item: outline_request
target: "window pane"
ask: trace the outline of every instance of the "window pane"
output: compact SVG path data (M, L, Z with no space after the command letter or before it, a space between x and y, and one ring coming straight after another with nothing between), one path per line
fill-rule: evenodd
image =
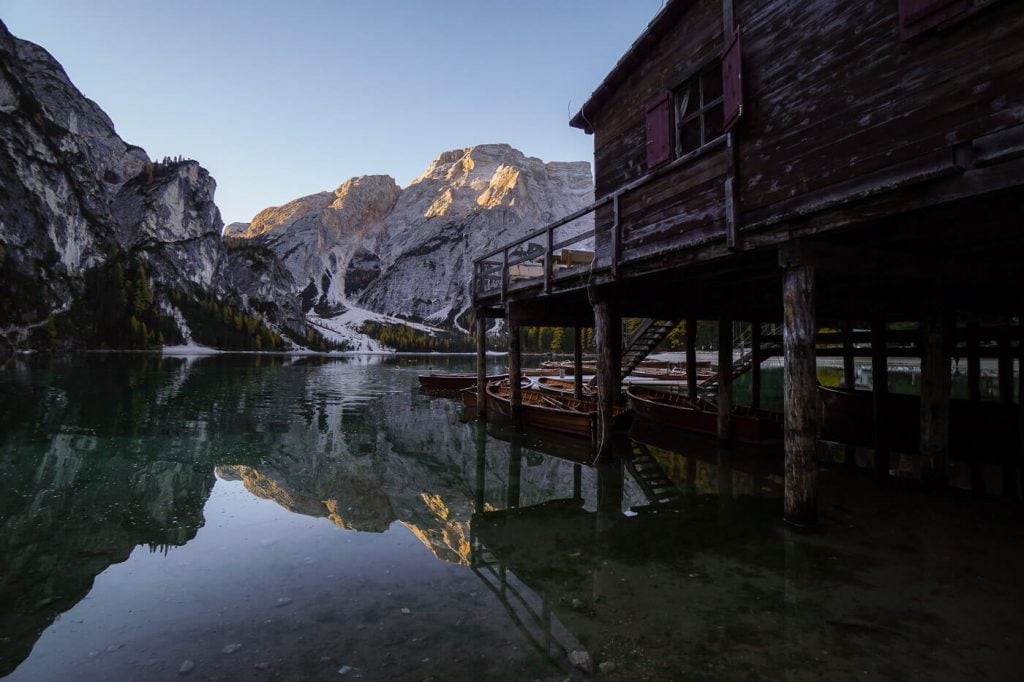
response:
M677 115L676 120L680 122L683 118L697 110L699 105L698 101L696 83L688 83L677 91Z
M697 117L684 123L679 130L679 141L680 149L682 154L692 151L700 147L701 143L700 136L700 117Z
M702 76L704 104L711 102L722 96L722 74L720 65L716 64L714 68L708 70Z
M723 122L723 105L720 103L706 110L704 117L705 121L705 143L715 139L722 134Z

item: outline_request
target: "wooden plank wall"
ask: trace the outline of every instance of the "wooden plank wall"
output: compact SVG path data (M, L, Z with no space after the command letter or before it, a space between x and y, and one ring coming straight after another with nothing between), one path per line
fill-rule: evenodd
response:
M819 0L796 3L785 0L736 0L736 16L744 31L744 82L746 109L739 130L743 210L755 209L933 153L970 139L1024 122L1024 78L1020 71L1024 58L1024 13L1015 1L993 2L942 31L931 31L909 41L899 40L897 0Z

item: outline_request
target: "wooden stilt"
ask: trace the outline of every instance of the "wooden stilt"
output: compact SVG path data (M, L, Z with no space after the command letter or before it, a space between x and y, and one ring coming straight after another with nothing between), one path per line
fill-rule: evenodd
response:
M733 344L732 321L728 315L723 313L720 317L718 325L718 372L719 378L717 400L718 408L717 437L720 444L726 445L732 442L732 411L733 407L732 390Z
M922 480L927 488L940 489L947 487L947 469L949 437L950 391L951 386L950 361L946 341L947 324L944 313L939 306L933 305L926 310L921 323L921 340L922 346L920 412L920 451L922 463Z
M762 353L762 325L760 321L756 320L751 323L751 356L752 360L751 375L751 406L754 408L760 408L761 402L761 364L763 360Z
M816 459L817 417L817 391L815 341L815 274L813 266L796 263L790 264L783 258L782 263L785 267L783 279L783 324L785 419L785 521L802 529L813 529L817 523L817 463Z
M966 328L967 378L968 388L968 399L973 402L981 401L980 376L980 352L979 348L980 334L979 324L977 320L968 320ZM985 489L985 475L984 464L976 458L971 463L971 489L976 496L984 495Z
M687 382L687 393L692 397L696 397L697 393L697 372L696 349L696 340L697 320L692 318L688 318L685 323L686 370Z
M855 390L856 382L853 341L852 343L853 323L847 320L844 326L843 349L843 381L845 390Z
M573 463L573 499L577 500L582 499L582 465L579 463Z
M884 315L878 315L872 322L872 375L874 442L875 471L879 479L886 479L889 473L890 463L890 454L887 433L887 418L886 407L888 392L888 364L886 340L887 323Z
M979 342L979 325L976 320L972 320L967 323L966 331L967 337L967 345L966 349L967 357L967 365L968 399L972 401L980 401L980 365Z
M1010 406L1014 400L1013 361L1014 363L1011 341L1012 328L1007 318L1005 328L999 339L998 372L999 396L1000 402ZM1016 479L1018 466L1016 461L1009 457L1005 457L1003 467L1003 496L1009 498L1015 498L1017 493Z
M613 410L619 399L621 379L621 350L622 342L621 319L613 305L605 300L595 304L595 338L597 346L597 381L598 423L595 447L599 460L611 454L613 425Z
M522 453L520 444L514 441L510 445L509 466L507 488L506 493L506 505L507 509L513 509L518 508L520 504Z
M487 374L486 357L486 342L487 320L478 312L476 322L477 330L476 361L477 383L477 419L486 421L487 417L486 400L486 378Z
M476 471L475 502L474 507L475 513L483 513L485 506L486 442L486 428L484 424L477 424L477 429L475 434L476 456Z
M522 374L521 369L521 327L512 325L509 330L509 370L510 392L510 405L513 423L518 427L521 422L521 409L522 395L520 382Z
M578 327L574 327L573 347L574 371L574 397L578 399L582 397L583 388L582 365L582 328Z

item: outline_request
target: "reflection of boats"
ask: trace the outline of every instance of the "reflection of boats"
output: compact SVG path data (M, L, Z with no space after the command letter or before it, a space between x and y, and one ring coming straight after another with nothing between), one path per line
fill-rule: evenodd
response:
M595 431L598 418L597 405L594 401L553 395L536 390L522 390L521 416L523 426L547 430L579 437L590 438ZM511 418L512 414L508 382L492 382L487 385L487 405L489 410ZM624 408L616 407L613 428L614 433L625 434L628 430L632 414Z
M949 431L949 445L951 453L989 461L1000 461L1009 455L1021 452L1019 428L1019 405L990 402L974 402L962 400L950 400ZM824 406L820 439L870 447L874 445L873 394L869 391L846 391L819 386L818 391ZM920 424L920 396L889 393L885 399L885 439L888 447L900 452L916 452L919 448Z
M475 385L477 381L476 373L432 373L418 375L421 388L428 391L439 391L456 392ZM507 375L492 375L487 377L487 381L496 381Z
M571 397L574 395L574 378L539 377L536 382L536 386L538 390L555 395ZM596 393L596 389L588 383L584 382L582 388L583 392L583 396L593 400Z
M633 410L640 417L661 426L713 436L717 435L718 408L709 401L699 398L650 390L637 386L631 386L627 391ZM733 408L733 438L740 443L767 445L781 442L783 435L783 414L741 406Z

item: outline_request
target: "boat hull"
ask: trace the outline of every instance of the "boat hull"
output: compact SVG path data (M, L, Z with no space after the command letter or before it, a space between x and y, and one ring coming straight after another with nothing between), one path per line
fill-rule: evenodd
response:
M633 409L637 416L659 426L717 438L718 413L711 404L699 399L647 390L637 387L631 387L627 392ZM738 406L733 412L733 437L736 442L754 445L773 445L781 443L783 438L782 415Z
M592 438L595 432L598 418L596 404L591 401L561 398L530 389L523 391L523 401L520 411L522 425L527 428L540 429L582 438ZM512 410L506 387L500 387L496 382L487 386L487 402L488 410L512 419ZM631 414L622 408L617 408L613 426L613 434L624 434L628 431Z

